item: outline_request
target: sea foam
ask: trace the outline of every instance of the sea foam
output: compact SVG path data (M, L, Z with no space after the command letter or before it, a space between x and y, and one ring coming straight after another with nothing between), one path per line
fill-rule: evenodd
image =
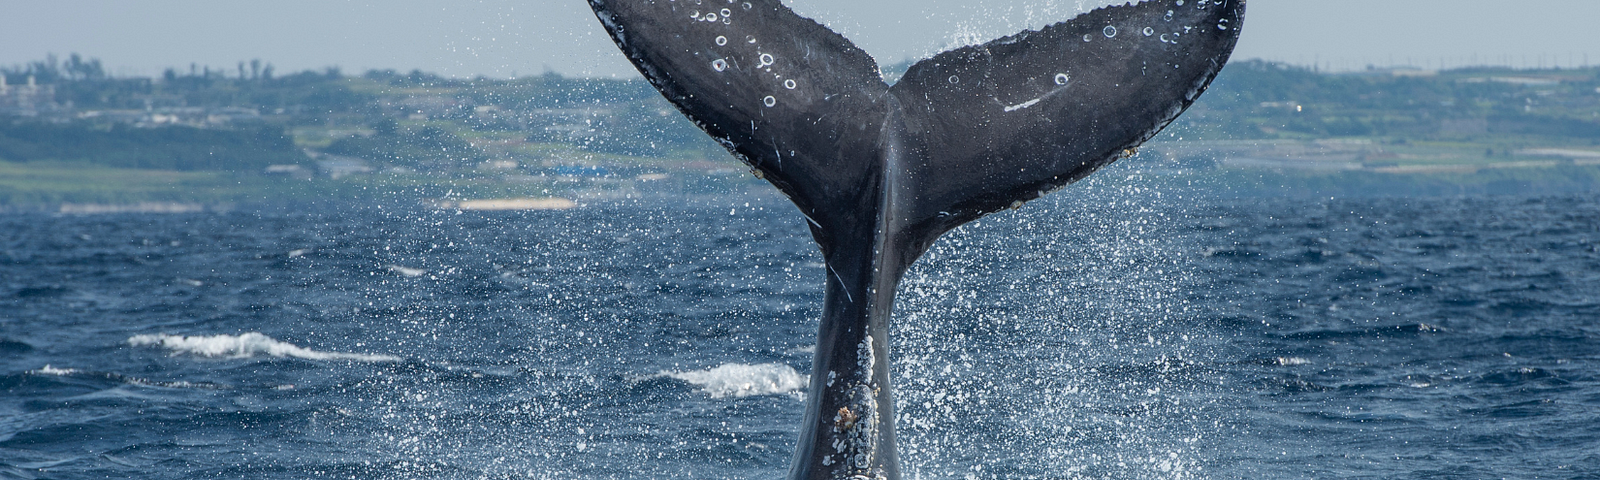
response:
M250 332L241 335L183 336L161 334L155 335L137 335L126 340L132 346L160 346L176 353L187 353L209 357L220 357L243 358L259 355L269 355L275 357L289 357L313 360L350 360L370 362L382 362L401 361L400 357L385 355L327 352L313 350L277 340L258 332Z
M47 364L41 369L30 371L29 373L41 375L48 375L63 376L72 375L78 373L78 370L70 368L57 368Z
M412 278L419 277L426 274L428 270L405 267L398 265L387 265L386 268L392 272L408 278Z
M658 375L685 381L698 387L713 398L740 397L787 394L800 395L808 383L808 378L788 365L773 363L755 365L728 363L711 369L685 372L663 371Z

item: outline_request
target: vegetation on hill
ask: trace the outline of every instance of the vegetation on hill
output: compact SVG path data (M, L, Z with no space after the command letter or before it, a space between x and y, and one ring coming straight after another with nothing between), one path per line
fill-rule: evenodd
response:
M1474 68L1439 72L1404 70L1386 70L1367 73L1323 74L1302 67L1253 60L1232 62L1179 125L1208 138L1231 139L1312 138L1348 137L1477 140L1514 137L1530 142L1554 142L1564 144L1594 144L1600 140L1600 68L1581 70L1522 71L1493 68Z
M205 129L183 126L143 129L119 123L100 127L87 122L72 122L61 124L37 122L0 122L0 159L18 162L59 162L93 164L112 167L186 171L260 171L270 165L303 163L306 158L280 126L262 124L236 129Z
M92 165L98 168L234 173L261 176L271 164L276 172L305 172L322 177L358 174L387 175L385 182L418 185L442 181L494 183L493 192L560 193L633 174L659 178L663 173L686 168L685 177L717 176L737 169L721 146L707 138L641 79L568 78L552 73L513 79L445 78L419 71L376 70L353 76L334 69L278 75L269 63L241 61L235 70L193 66L186 71L168 70L156 78L118 78L106 74L99 60L73 55L64 61L53 58L0 70L14 92L30 78L53 91L53 102L35 105L0 101L0 161L13 171L27 165ZM1336 139L1364 147L1331 152L1366 173L1319 177L1318 182L1356 181L1371 175L1401 175L1412 163L1507 162L1527 149L1596 149L1600 142L1600 69L1525 71L1485 68L1444 71L1392 70L1330 74L1278 63L1236 60L1221 74L1209 92L1158 141L1242 141L1248 145L1212 155L1272 156L1299 151L1281 142ZM1182 167L1202 168L1222 164L1203 154L1181 150L1168 156ZM1431 180L1455 184L1491 181L1484 178L1436 176ZM267 186L305 176L296 174L254 184ZM1437 171L1466 171L1446 164ZM1495 174L1519 180L1528 174Z

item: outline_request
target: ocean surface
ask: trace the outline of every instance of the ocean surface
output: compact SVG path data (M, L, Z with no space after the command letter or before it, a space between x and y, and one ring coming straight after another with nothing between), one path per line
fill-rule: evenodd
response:
M771 479L785 474L798 428L825 273L799 215L781 197L759 194L595 202L564 212L466 212L351 205L164 214L0 215L0 479ZM950 233L913 268L899 294L892 343L898 426L908 479L1600 478L1600 196L1316 199L1232 198L1168 190L1112 173Z

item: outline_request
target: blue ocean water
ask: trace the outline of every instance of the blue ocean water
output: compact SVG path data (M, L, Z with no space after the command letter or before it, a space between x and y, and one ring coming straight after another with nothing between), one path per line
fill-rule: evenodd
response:
M760 192L714 198L660 198L607 202L554 212L463 212L351 205L184 214L0 215L0 478L752 479L781 477L795 442L825 274L800 218L783 199ZM1092 180L1021 209L992 216L947 235L909 274L899 296L892 345L902 455L908 478L1197 478L1600 478L1600 196L1322 199L1226 198Z

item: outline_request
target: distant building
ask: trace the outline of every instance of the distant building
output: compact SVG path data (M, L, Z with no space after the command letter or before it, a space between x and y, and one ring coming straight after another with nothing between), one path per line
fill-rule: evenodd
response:
M1561 84L1560 79L1528 77L1490 77L1488 81L1526 86L1554 86Z
M81 119L91 120L97 122L124 123L134 123L143 120L148 114L142 110L136 110L124 109L122 110L91 110L79 112L76 116Z
M237 122L259 121L261 118L260 112L256 109L236 107L222 107L210 111L205 122L210 126L222 126Z
M1439 75L1439 71L1412 67L1379 68L1370 66L1365 70L1361 70L1335 73L1339 75L1375 77L1435 77Z
M1557 78L1530 77L1494 76L1492 77L1475 77L1458 80L1462 83L1484 83L1489 82L1510 84L1524 86L1553 86L1561 84L1561 80Z
M236 123L260 121L263 116L255 109L235 107L206 108L200 107L160 107L141 110L128 109L108 110L89 110L81 111L76 114L77 118L102 123L116 123L129 124L143 128L179 125L201 128L215 128L226 127Z
M0 114L4 114L24 116L36 116L41 112L56 109L55 98L56 91L54 85L38 85L32 75L28 76L26 85L14 86L8 84L5 75L0 74Z

